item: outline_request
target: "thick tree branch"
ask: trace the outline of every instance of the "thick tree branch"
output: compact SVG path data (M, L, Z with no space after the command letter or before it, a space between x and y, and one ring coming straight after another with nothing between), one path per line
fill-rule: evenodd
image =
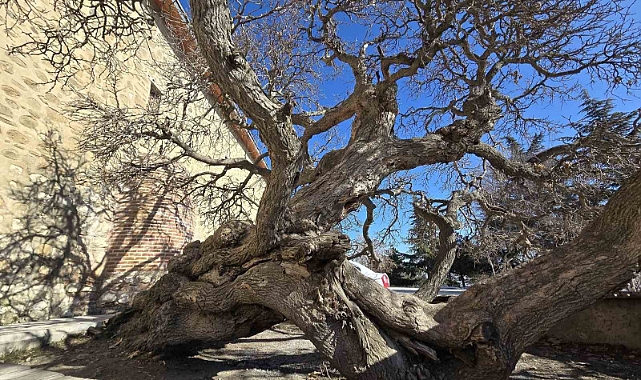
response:
M210 68L214 81L227 91L245 114L249 116L260 133L262 139L268 149L273 168L261 200L257 217L257 226L256 243L260 248L255 254L263 254L273 247L278 241L284 227L287 204L296 183L296 175L301 169L304 156L300 149L301 145L292 126L291 117L291 108L289 104L282 106L275 102L264 93L256 75L243 56L236 49L231 37L232 27L230 12L225 0L192 0L193 28L201 50Z
M365 241L365 246L357 256L362 256L368 254L370 261L375 268L380 264L380 260L377 258L372 240L369 234L369 231L374 220L374 211L376 206L369 197L366 196L361 199L362 204L366 207L367 213L366 219L363 225L362 231L362 235Z
M264 93L255 73L232 41L232 26L230 12L225 0L191 0L193 29L202 52L209 66L213 80L228 92L244 113L249 116L260 132L261 136L272 155L272 161L277 162L281 161L290 162L298 151L299 143L291 124L290 115L282 114L280 104L276 103Z
M383 324L398 331L429 342L442 342L443 338L432 332L437 323L431 318L444 306L436 304L430 304L414 296L407 296L389 291L374 282L367 279L350 264L346 263L341 266L341 277L345 290L350 297L365 310L374 313L374 317Z
M457 251L456 232L461 226L458 220L458 211L473 199L470 193L458 191L452 194L452 198L447 202L447 206L444 215L426 208L422 204L414 203L414 210L415 214L426 221L437 225L439 232L439 245L436 259L433 268L429 271L427 280L422 284L416 293L416 296L430 303L437 295L440 287L444 282L455 260Z
M602 214L585 228L581 235L570 243L536 259L504 276L496 277L476 285L454 300L435 316L436 320L441 322L437 330L455 331L458 324L474 322L479 326L489 322L493 327L487 326L488 335L495 335L491 344L518 355L529 345L535 342L559 321L618 288L633 276L633 270L641 254L641 171L637 171L609 201ZM464 335L464 331L460 331L462 340L473 339Z
M392 173L403 170L408 170L424 165L439 163L452 162L459 159L464 155L465 145L459 142L455 143L448 142L440 134L430 134L422 138L410 139L377 139L369 141L358 140L341 151L335 151L337 160L328 160L329 165L320 165L313 174L315 178L309 185L297 192L291 202L291 209L297 217L306 218L317 221L322 228L329 228L340 221L359 206L361 197L372 193L377 189L383 179ZM313 193L315 202L306 201Z
M489 145L482 143L469 146L467 151L490 162L493 167L505 173L510 176L519 177L529 179L534 181L538 181L545 178L549 174L545 167L539 165L514 161L507 158L497 149Z
M335 106L324 111L321 118L315 121L310 118L303 115L292 115L292 119L295 124L301 125L306 128L301 141L307 141L312 137L316 135L327 131L344 121L349 119L354 116L357 110L361 95L361 92L355 89L347 98Z

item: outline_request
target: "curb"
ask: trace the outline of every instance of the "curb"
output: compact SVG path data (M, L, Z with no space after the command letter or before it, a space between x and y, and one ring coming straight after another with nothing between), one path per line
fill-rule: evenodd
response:
M44 321L16 324L4 326L0 326L0 355L4 355L15 351L32 349L46 346L52 343L65 340L68 336L80 334L84 334L90 327L101 327L113 314L102 315L82 316L71 318L61 318Z

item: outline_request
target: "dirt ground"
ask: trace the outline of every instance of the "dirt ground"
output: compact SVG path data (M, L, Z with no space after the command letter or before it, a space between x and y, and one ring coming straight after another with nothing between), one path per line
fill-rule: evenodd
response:
M104 380L134 380L157 379L188 380L231 379L254 380L263 379L286 380L335 379L341 378L320 357L313 346L294 325L284 323L250 338L245 338L219 349L205 350L195 357L162 361L141 357L130 358L112 342L81 337L70 339L63 345L5 357L4 361L60 372L66 375ZM532 348L521 358L511 380L574 379L641 380L641 352L612 347L554 344L546 342Z

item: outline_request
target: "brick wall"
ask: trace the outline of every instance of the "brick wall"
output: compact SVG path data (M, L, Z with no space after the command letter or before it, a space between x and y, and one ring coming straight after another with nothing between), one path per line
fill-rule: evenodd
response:
M167 264L172 257L180 253L183 247L192 240L194 213L190 206L178 194L169 192L168 187L161 184L171 180L171 176L164 174L144 180L123 193L118 202L118 206L113 219L113 227L108 237L108 245L106 249L103 281L96 287L97 291L96 302L90 306L93 311L102 313L118 311L129 305L137 293L148 288L166 272Z
M168 194L149 183L144 183L128 193L121 200L119 210L115 213L113 228L108 239L105 269L107 273L119 274L136 270L143 271L165 270L168 259L181 252L184 245L191 241L193 234L192 224L193 220L192 210L175 196Z

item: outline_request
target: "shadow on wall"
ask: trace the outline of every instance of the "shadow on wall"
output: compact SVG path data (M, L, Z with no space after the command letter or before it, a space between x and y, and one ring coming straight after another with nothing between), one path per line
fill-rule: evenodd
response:
M168 260L181 251L183 246L192 239L190 207L171 194L169 183L173 178L165 173L155 173L141 180L125 192L113 193L101 183L99 170L81 155L63 147L62 140L56 131L49 131L43 138L41 174L29 176L29 184L10 191L10 200L21 206L21 214L14 217L12 232L0 236L0 325L121 309L129 304L137 292L148 287L164 273Z
M166 266L170 259L181 252L184 246L193 239L192 227L193 217L190 205L176 192L171 183L182 174L182 170L164 168L137 179L119 198L114 218L113 228L110 233L106 253L105 267L97 292L99 296L96 305L98 311L112 313L128 306L139 291L146 289L166 272Z
M51 129L43 136L40 174L30 174L28 184L22 184L10 191L9 198L19 206L20 215L14 215L12 232L0 236L0 324L65 316L86 312L91 301L92 287L98 277L96 270L101 264L90 253L93 247L100 244L92 235L98 236L101 221L109 218L110 210L106 207L107 191L90 185L89 166L85 158L64 148L59 134Z

